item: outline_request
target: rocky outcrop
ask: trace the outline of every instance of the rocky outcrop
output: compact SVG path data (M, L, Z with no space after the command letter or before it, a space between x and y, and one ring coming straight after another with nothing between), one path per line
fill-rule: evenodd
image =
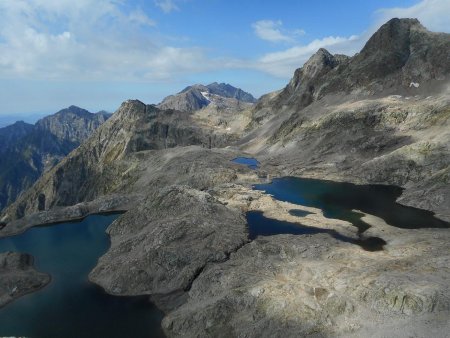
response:
M32 267L33 263L33 259L30 255L26 254L10 252L0 253L0 273L1 277L0 282L0 307L24 295L38 290L42 288L50 282L50 276L47 274L38 272Z
M236 210L232 210L219 203L210 194L184 186L170 186L159 191L154 191L138 205L110 226L108 232L112 239L111 249L102 257L94 270L90 273L90 279L103 287L111 294L126 295L150 295L154 302L165 310L173 309L184 300L186 291L190 288L192 282L201 272L208 263L225 261L231 252L242 246L247 240L246 219Z

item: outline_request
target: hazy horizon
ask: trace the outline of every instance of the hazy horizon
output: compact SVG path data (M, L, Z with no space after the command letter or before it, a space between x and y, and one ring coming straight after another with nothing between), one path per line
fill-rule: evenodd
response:
M294 72L319 48L324 47L331 52L351 55L360 50L371 34L383 23L393 17L417 17L430 31L450 31L447 19L450 14L450 2L443 0L388 0L364 2L353 0L344 4L332 1L318 2L286 1L282 7L270 1L248 1L245 7L240 2L188 0L160 0L150 1L136 0L120 2L108 0L59 1L57 5L48 0L7 0L0 3L0 9L3 19L0 23L0 116L48 115L73 104L94 112L101 110L115 111L125 99L138 99L146 103L158 103L167 95L173 94L194 83L226 82L251 93L256 97L285 86Z

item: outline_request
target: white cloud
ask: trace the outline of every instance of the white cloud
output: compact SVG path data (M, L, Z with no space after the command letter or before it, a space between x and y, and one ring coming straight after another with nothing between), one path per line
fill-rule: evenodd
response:
M363 42L358 36L353 35L349 37L335 37L331 36L321 39L317 39L305 45L298 45L282 51L269 53L263 56L257 60L253 67L278 77L285 78L291 77L295 69L299 68L313 54L320 48L325 48L332 53L341 53L351 55L359 50Z
M306 44L300 44L295 41L296 37L305 34L303 30L284 30L281 21L263 20L253 23L253 28L258 37L267 41L291 43L291 47L266 54L251 60L215 58L211 60L202 48L172 46L175 42L162 38L154 27L157 23L139 8L126 7L123 0L57 0L0 0L0 78L99 80L105 81L126 80L165 81L178 78L182 75L214 70L237 69L254 69L281 78L290 78L296 68L301 67L306 60L321 47L328 49L332 53L340 53L351 55L359 51L370 36L380 25L393 17L416 17L428 28L435 31L450 31L450 27L447 23L450 12L450 0L424 0L408 8L397 8L377 10L375 24L357 36L330 36L314 40ZM162 10L169 12L178 8L175 1L156 0Z
M250 68L254 68L281 78L289 78L297 68L301 67L308 59L313 54L320 48L325 48L332 53L339 53L351 56L360 50L373 33L383 24L393 17L404 18L418 18L421 23L427 28L432 31L445 32L450 32L450 26L448 23L450 16L450 0L423 0L412 7L402 8L391 8L381 9L375 12L375 21L365 32L361 32L358 36L354 35L349 37L335 37L331 36L315 40L305 45L296 45L290 48L276 52L269 53L264 55L252 63L243 63L242 66L246 65ZM276 28L282 26L279 21L274 27ZM288 38L285 34L283 38Z
M450 0L423 0L415 5L405 8L393 8L381 9L376 12L378 19L376 24L381 24L394 17L403 18L416 18L427 28L432 31L441 32L450 32L450 26L449 22L450 14Z
M112 0L99 1L95 0L0 0L0 11L2 18L0 25L0 78L53 79L96 80L166 80L182 74L208 69L215 64L207 60L202 49L193 47L178 48L164 44L163 40L153 28L157 23L139 8L131 8L124 6L122 1Z
M176 5L175 0L155 0L155 5L161 9L164 13L169 13L173 11L179 10L179 7Z
M293 31L293 35L298 36L302 36L306 34L306 31L302 29L297 29Z
M138 9L137 9L129 13L128 17L130 21L144 26L156 26L156 22L148 17L142 10Z
M282 21L278 20L279 21L267 20L261 20L252 24L255 34L261 39L266 40L272 42L293 42L293 39L289 36L282 33L280 29L282 26Z

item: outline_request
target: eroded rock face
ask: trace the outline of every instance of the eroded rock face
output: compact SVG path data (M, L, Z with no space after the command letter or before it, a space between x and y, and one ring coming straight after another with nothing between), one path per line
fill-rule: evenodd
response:
M27 254L11 252L7 252L5 253L0 253L0 307L24 295L38 290L42 288L50 282L50 275L36 271L33 267L33 257Z
M111 294L128 295L151 295L153 300L164 309L170 309L177 305L194 280L208 263L225 261L230 254L247 242L247 234L245 218L236 210L232 210L219 203L210 194L183 186L170 186L160 191L154 192L138 205L111 225L107 230L113 240L110 250L100 259L99 263L90 275L90 279L103 287Z

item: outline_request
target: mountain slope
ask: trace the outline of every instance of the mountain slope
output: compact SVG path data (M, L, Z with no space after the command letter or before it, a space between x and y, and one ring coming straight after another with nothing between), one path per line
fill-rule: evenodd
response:
M34 125L18 122L10 126L0 129L0 185L0 210L15 200L20 193L30 187L43 173L54 165L82 142L110 116L104 113L93 114L81 108L72 106L40 120Z
M426 95L446 85L450 71L450 34L429 32L417 19L392 19L381 27L368 41L360 52L352 57L340 55L332 55L324 49L320 49L305 63L303 67L296 70L294 76L286 87L269 100L262 100L255 107L253 111L253 124L261 123L282 110L291 111L298 111L312 103L328 95L352 94L357 95L386 95L393 94L411 96L421 94Z

